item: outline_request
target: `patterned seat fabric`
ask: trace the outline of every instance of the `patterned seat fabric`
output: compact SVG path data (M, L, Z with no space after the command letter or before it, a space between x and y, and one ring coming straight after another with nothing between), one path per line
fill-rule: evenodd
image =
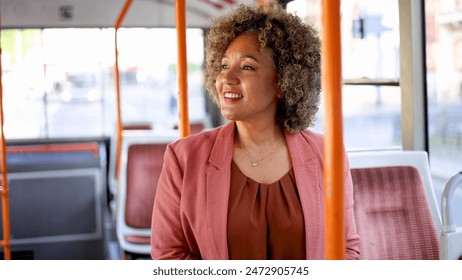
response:
M163 162L163 156L165 152L167 144L140 144L138 145L132 145L129 149L128 153L127 176L127 197L125 218L128 226L135 228L151 228L151 223L152 212L157 184L161 171Z
M413 260L428 259L439 259L439 243L437 230L434 225L422 181L419 172L414 167L404 166L397 166L393 167L367 168L351 169L354 186L355 214L358 232L361 236L360 251L360 259L375 260L396 260L409 259Z

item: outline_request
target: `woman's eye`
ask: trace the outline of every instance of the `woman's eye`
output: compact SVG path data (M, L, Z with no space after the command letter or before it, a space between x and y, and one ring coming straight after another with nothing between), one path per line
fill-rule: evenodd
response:
M221 67L222 71L224 69L228 69L228 65L226 64L222 64Z
M243 70L254 70L254 68L250 66L243 66Z

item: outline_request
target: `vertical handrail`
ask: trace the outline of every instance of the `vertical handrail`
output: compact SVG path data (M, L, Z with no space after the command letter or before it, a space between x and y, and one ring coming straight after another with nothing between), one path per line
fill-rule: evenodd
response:
M123 128L121 110L120 84L119 68L118 57L118 43L117 34L120 27L133 1L134 0L126 0L126 1L119 14L115 24L114 23L115 41L115 64L114 68L115 80L116 102L117 120L116 148L116 178L119 178L120 170L120 162L122 142L122 132Z
M190 133L190 129L188 111L188 96L187 89L188 91L187 78L187 61L186 38L186 7L185 0L175 0L176 21L178 61L177 73L178 77L178 91L179 125L179 129L180 137L187 137Z
M3 98L2 69L1 65L2 51L0 44L0 150L1 148L0 157L1 180L0 189L0 193L2 205L3 236L3 240L0 240L0 247L4 247L4 260L11 260L11 251L10 228L9 203L9 193L7 177L6 147L6 143L4 133L4 121ZM1 19L0 21L0 33L1 31Z
M452 197L457 188L462 184L462 171L451 177L447 183L443 191L441 199L442 226L441 231L444 233L455 232L457 228L453 221L452 204Z
M325 107L324 118L326 121L324 127L325 141L324 154L325 152L324 170L325 198L325 237L326 259L345 259L346 250L345 245L344 212L344 182L343 171L344 167L342 113L342 104L341 91L342 87L341 58L340 0L322 0L322 42L321 46L322 58L322 86L324 94Z

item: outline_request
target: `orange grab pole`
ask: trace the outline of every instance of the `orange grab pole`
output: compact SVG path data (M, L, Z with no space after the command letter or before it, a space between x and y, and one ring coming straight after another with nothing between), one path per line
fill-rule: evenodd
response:
M126 0L125 4L120 12L115 24L114 23L115 35L115 65L114 69L115 79L116 101L117 118L116 153L116 176L118 179L119 175L121 151L122 132L123 128L121 112L121 108L120 85L119 67L118 58L118 41L117 36L118 30L122 23L133 1L134 0Z
M341 94L342 85L341 50L340 11L340 0L322 0L322 43L321 47L322 59L322 86L324 93L325 106L324 117L326 121L324 126L325 142L324 154L325 156L324 166L325 202L325 237L326 259L345 259L344 200L344 183L343 170L344 166L343 155L342 101Z
M176 0L175 8L176 12L176 27L177 33L178 55L178 66L177 68L179 92L178 100L179 116L179 127L180 137L185 137L189 135L190 131L188 111L188 96L187 92L188 88L187 83L187 66L186 43L186 7L185 0Z
M126 1L118 17L114 26L115 29L118 29L121 25L133 1L134 0L126 0Z
M1 150L0 157L1 178L0 193L2 205L3 232L3 240L0 240L0 247L4 247L4 260L10 260L11 258L10 226L9 205L9 193L7 177L6 147L6 143L4 135L4 121L3 98L2 69L1 65L1 61L2 51L0 45L0 146ZM0 28L1 31L1 25Z

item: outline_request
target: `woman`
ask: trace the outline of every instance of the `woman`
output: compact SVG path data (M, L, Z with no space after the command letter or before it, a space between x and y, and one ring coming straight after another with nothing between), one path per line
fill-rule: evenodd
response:
M206 86L209 93L219 106L222 115L231 122L216 129L182 139L168 146L164 158L164 165L158 185L152 220L151 254L154 259L324 259L323 150L323 136L305 129L313 123L319 104L320 80L320 60L319 39L316 31L297 17L286 12L278 4L269 4L264 7L239 6L230 14L219 19L211 29L208 37L206 49ZM346 161L345 178L346 254L349 259L357 259L359 255L359 242L353 214L353 197L350 173Z

